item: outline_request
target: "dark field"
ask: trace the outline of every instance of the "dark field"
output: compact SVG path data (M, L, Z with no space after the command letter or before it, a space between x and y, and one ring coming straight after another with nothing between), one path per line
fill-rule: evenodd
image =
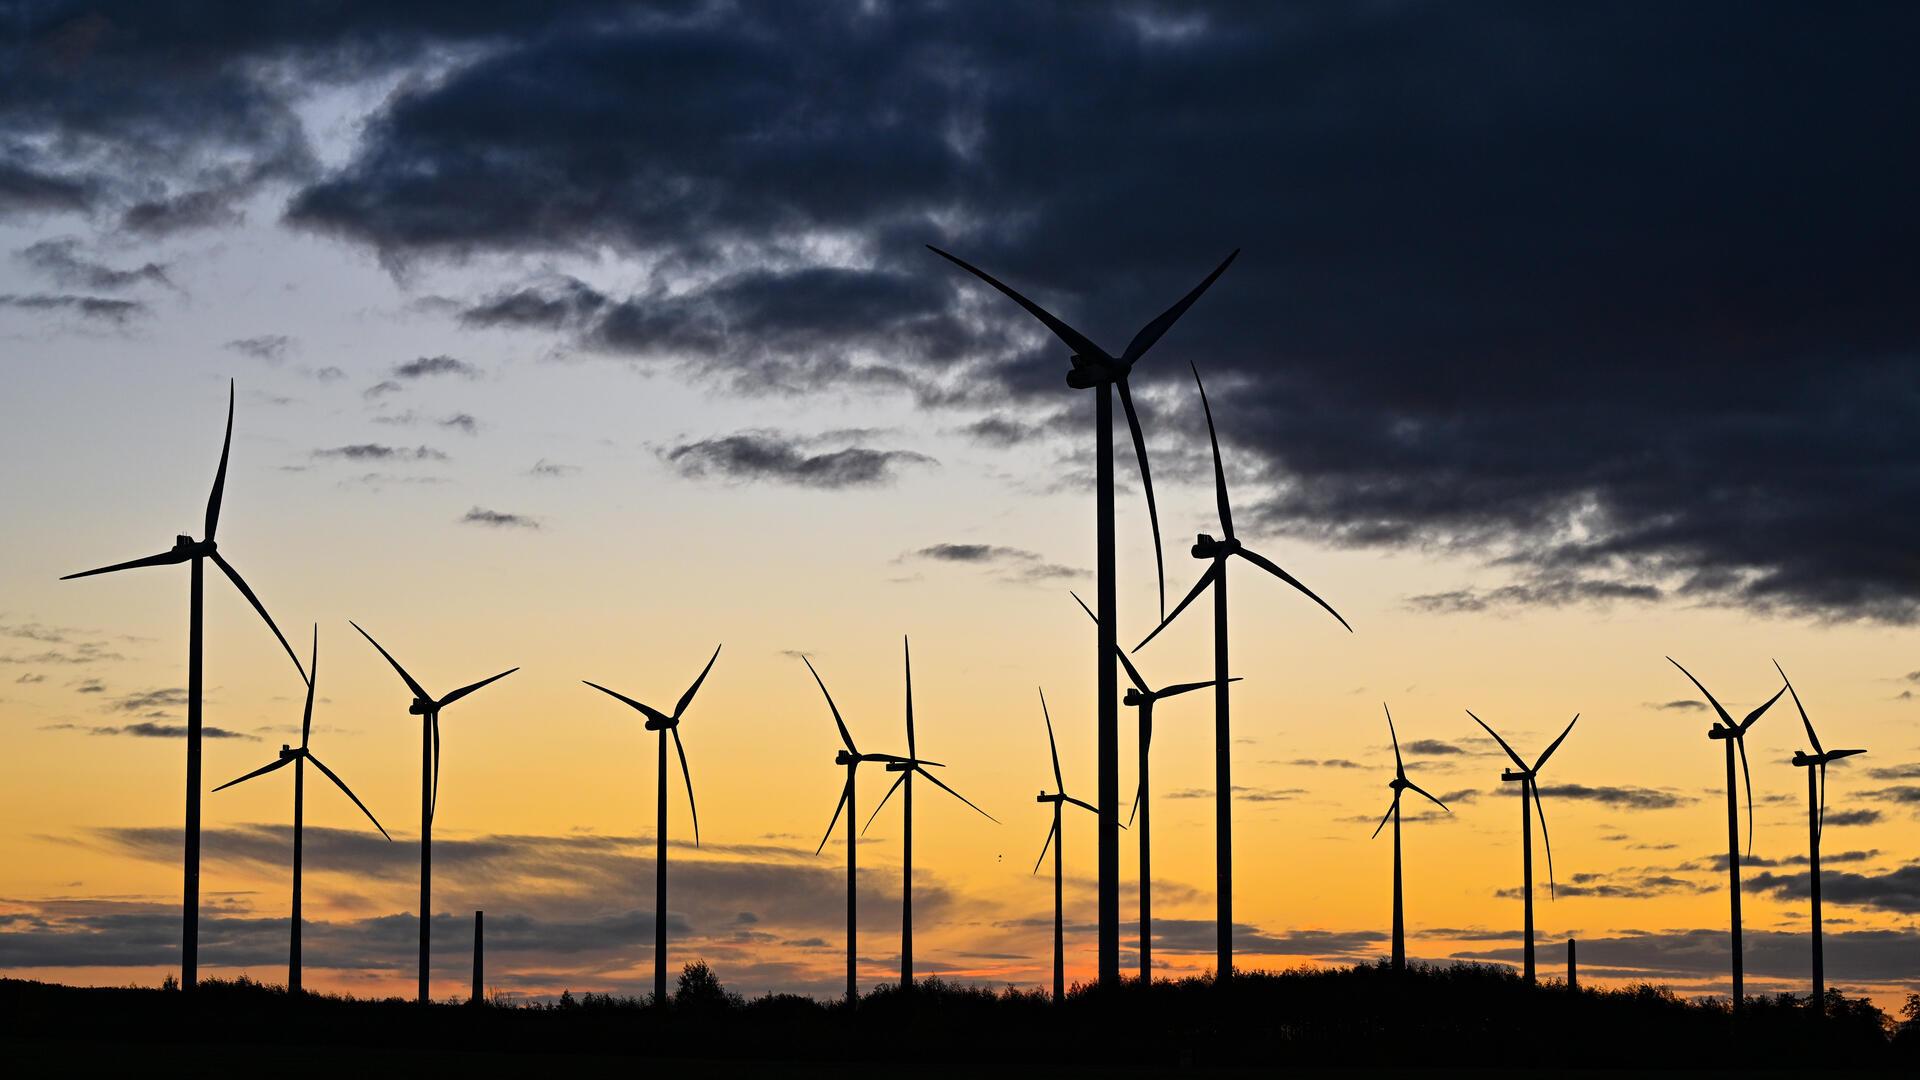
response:
M194 995L154 989L86 989L0 979L0 1041L13 1076L67 1071L223 1075L264 1067L279 1075L346 1075L352 1072L526 1073L546 1067L687 1070L702 1077L766 1075L897 1075L909 1061L918 1075L1150 1075L1170 1070L1389 1073L1409 1068L1544 1075L1582 1068L1596 1075L1654 1068L1741 1072L1850 1068L1914 1075L1920 1063L1920 1018L1913 998L1902 1017L1890 1018L1866 1001L1830 995L1824 1020L1793 999L1750 999L1736 1031L1724 1003L1688 1003L1656 988L1572 991L1555 983L1530 991L1504 968L1419 968L1399 977L1383 967L1243 975L1223 989L1201 980L1126 986L1109 996L1083 989L1057 1007L1040 994L961 988L931 980L906 993L885 985L863 998L858 1010L785 995L748 1000L729 994L702 969L692 968L667 1006L587 994L551 1005L479 1006L290 995L252 982L204 982Z

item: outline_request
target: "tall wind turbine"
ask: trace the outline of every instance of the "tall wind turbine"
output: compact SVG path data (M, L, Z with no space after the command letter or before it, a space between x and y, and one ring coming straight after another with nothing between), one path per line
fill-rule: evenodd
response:
M1212 447L1218 511L1224 539L1217 541L1208 534L1198 534L1191 556L1210 563L1192 589L1135 649L1143 647L1171 623L1203 591L1213 585L1216 725L1215 737L1216 807L1217 949L1216 978L1223 981L1232 976L1233 895L1232 890L1231 747L1227 564L1236 555L1288 583L1327 611L1351 632L1351 626L1326 602L1278 565L1245 547L1235 535L1221 457L1209 404L1196 367L1192 368L1199 387ZM1103 615L1103 630L1109 624Z
M835 763L846 767L847 773L842 795L816 854L820 853L844 810L847 816L846 840L848 848L847 949L847 999L850 1005L858 1002L857 977L857 852L855 790L856 768L861 762L871 761L891 763L906 760L896 755L886 754L863 754L857 748L823 681L804 655L803 661L821 689L832 714L844 748L836 753Z
M1153 729L1154 707L1157 701L1215 685L1216 680L1177 684L1156 690L1149 686L1125 652L1116 645L1116 656L1134 685L1127 690L1122 703L1136 710L1138 723L1139 785L1127 825L1132 826L1138 819L1139 867L1139 902L1140 918L1139 943L1140 979L1143 985L1150 984L1152 965L1150 800L1150 745ZM1077 595L1070 593L1092 619L1099 620ZM1240 681L1237 676L1228 682Z
M1450 813L1450 809L1440 800L1407 779L1389 709L1383 703L1395 755L1395 776L1388 786L1394 791L1390 807L1370 838L1376 838L1390 817L1394 826L1392 929L1392 969L1403 972L1406 966L1403 906L1401 828L1400 801L1405 790L1413 790Z
M895 791L905 785L903 819L903 857L901 983L903 989L911 988L913 980L912 928L913 777L916 773L997 824L997 820L926 770L925 766L945 767L941 763L917 758L911 683L910 647L903 636L906 676L905 717L909 754L904 758L888 761L885 766L886 771L900 774L871 815L862 831L869 827Z
M380 653L397 672L414 696L408 712L422 718L421 884L418 958L418 1000L423 1003L430 1002L429 975L431 913L431 854L432 826L436 809L440 754L439 716L442 709L481 688L516 671L516 667L463 687L435 700L364 628L350 622Z
M1568 735L1579 718L1578 713L1565 729L1529 767L1502 737L1468 709L1469 716L1492 736L1515 765L1515 769L1502 771L1502 781L1519 783L1522 812L1524 929L1523 951L1525 980L1531 986L1535 981L1533 890L1530 825L1533 814L1538 813L1549 868L1550 898L1557 899L1557 888L1554 880L1550 839L1537 784L1539 771Z
M1732 1010L1736 1016L1742 1011L1744 996L1743 958L1737 787L1734 769L1737 748L1741 770L1746 779L1749 817L1748 834L1750 848L1753 828L1753 815L1751 781L1744 746L1744 738L1748 730L1788 689L1785 685L1770 698L1736 724L1724 708L1689 671L1668 656L1670 663L1683 672L1707 699L1721 719L1709 729L1709 739L1724 742L1727 790L1728 864L1730 881Z
M1036 797L1037 803L1052 803L1052 825L1033 872L1037 873L1051 844L1054 851L1054 907L1053 1001L1062 1002L1065 996L1063 912L1063 860L1064 834L1062 828L1062 812L1064 805L1070 804L1098 814L1096 807L1066 794L1054 735L1042 690L1040 696L1049 739L1049 745L1056 786L1055 792L1041 791Z
M1096 390L1096 566L1098 619L1096 673L1097 707L1098 899L1098 978L1103 988L1117 985L1119 978L1119 794L1118 672L1115 667L1117 612L1116 586L1112 406L1113 389L1117 389L1127 419L1141 473L1154 541L1161 610L1164 614L1164 563L1146 450L1128 384L1131 369L1231 264L1240 251L1234 250L1193 290L1139 331L1117 359L1076 330L986 272L930 244L930 250L968 271L1019 304L1070 349L1069 388Z
M660 1004L666 1003L667 847L667 742L670 733L682 768L697 847L699 843L697 811L691 785L690 770L678 730L682 717L716 660L720 649L718 645L707 665L681 697L670 715L595 683L583 680L585 684L625 703L646 717L645 729L658 732L657 778L655 944L654 1000Z
M1866 753L1865 749L1848 749L1824 750L1802 704L1784 671L1775 661L1803 721L1803 725L1814 751L1811 755L1797 749L1791 761L1794 766L1807 769L1809 804L1809 849L1813 980L1811 1004L1820 1015L1824 1015L1825 991L1820 854L1826 799L1826 767L1829 762Z
M221 509L231 442L234 406L234 385L230 378L228 415L221 456L204 515L204 539L179 534L170 551L66 576L66 580L143 567L190 563L188 654L186 800L184 837L181 987L191 992L197 984L197 923L199 891L203 670L203 607L204 561L212 559L271 629L305 680L306 675L291 647L251 588L218 550L215 538Z
M371 812L340 778L312 753L309 748L317 671L317 623L314 629L313 650L307 672L307 690L301 730L301 742L297 750L283 744L277 760L212 790L216 792L277 770L291 763L295 766L291 919L288 987L290 994L302 993L302 890L304 803L304 766L309 761L350 798L390 842L390 837Z

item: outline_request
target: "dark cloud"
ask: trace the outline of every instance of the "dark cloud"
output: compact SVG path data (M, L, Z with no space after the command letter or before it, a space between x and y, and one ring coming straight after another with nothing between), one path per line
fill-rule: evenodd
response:
M1611 873L1578 873L1554 888L1556 895L1602 899L1641 899L1658 896L1700 894L1714 891L1717 887L1669 874L1636 874L1615 872ZM1520 899L1522 889L1513 887L1495 890L1496 897L1507 899Z
M468 435L476 435L479 430L479 422L471 414L463 413L457 413L444 418L437 422L440 426L458 430Z
M546 477L560 477L570 475L580 471L579 467L551 461L542 457L528 471L528 475Z
M1594 968L1617 969L1621 977L1653 980L1696 977L1724 977L1727 969L1727 939L1725 929L1629 931L1579 938L1579 953L1583 971ZM1920 945L1920 930L1900 929L1829 932L1824 937L1828 978L1901 983L1913 977L1912 957ZM1807 976L1807 938L1805 934L1748 929L1744 936L1744 962L1747 976L1799 981ZM1459 958L1520 963L1521 949L1516 946L1456 953Z
M1029 423L1000 414L994 414L979 419L964 426L961 431L971 439L990 446L1009 447L1032 441L1042 437L1048 429L1042 425Z
M151 311L145 302L86 295L64 294L0 294L0 307L39 312L67 312L91 320L121 324L125 324L135 317L148 315Z
M187 701L187 691L180 687L166 687L128 693L113 700L108 707L116 711L154 714L158 711L184 707Z
M1308 793L1306 789L1296 788L1273 788L1236 785L1233 788L1233 800L1260 803L1290 801ZM1189 788L1169 792L1163 797L1177 799L1210 800L1216 798L1216 791L1212 789Z
M1840 811L1830 811L1824 816L1823 826L1844 826L1876 824L1883 820L1883 812L1873 809L1855 809Z
M1695 699L1680 699L1657 703L1646 703L1646 707L1661 711L1703 711L1708 707L1705 702Z
M989 544L942 542L904 553L901 560L922 560L966 564L988 569L999 578L1027 583L1049 582L1084 576L1085 571L1049 561L1037 552L1015 547Z
M369 400L373 400L388 394L403 390L404 386L399 382L392 380L384 380L367 388L363 393L363 397Z
M537 529L541 526L536 519L522 514L502 512L475 506L463 515L459 522L497 528L512 528Z
M1429 756L1465 755L1475 753L1475 751L1438 739L1420 739L1407 742L1404 746L1406 753Z
M1287 765L1303 767L1345 769L1360 769L1365 767L1359 763L1348 759L1319 759L1303 758L1283 762Z
M1579 784L1539 785L1538 792L1542 798L1571 799L1596 802L1615 808L1631 810L1646 810L1669 809L1698 801L1695 797L1670 790L1630 786L1591 786Z
M1842 871L1822 870L1822 895L1825 902L1857 905L1908 914L1920 913L1920 864L1911 864L1886 873L1865 874ZM1778 899L1804 900L1810 896L1810 880L1807 874L1776 874L1763 870L1742 881L1747 891L1768 893Z
M446 375L456 375L472 379L480 374L479 369L471 364L448 355L437 355L430 357L421 357L394 365L391 372L400 379L416 379Z
M852 446L830 451L814 449L807 440L771 431L751 431L679 444L662 450L660 456L684 476L695 479L712 478L741 482L761 481L821 489L883 486L896 480L900 465L937 464L930 456L911 451Z
M246 357L274 364L281 363L294 343L292 337L280 334L269 334L231 340L225 343L224 347Z
M1920 780L1920 762L1915 762L1890 766L1869 768L1866 775L1875 780Z
M1486 589L1470 588L1408 597L1407 603L1416 610L1438 613L1479 613L1493 609L1513 607L1561 607L1581 603L1602 604L1618 600L1657 601L1665 595L1657 585L1552 575Z
M39 172L15 162L0 160L0 217L59 211L85 211L91 202L92 193L87 183L69 178Z
M18 256L36 269L48 275L59 284L101 290L116 290L149 283L172 287L163 264L148 262L137 268L115 268L82 255L79 239L68 237L39 241L19 251Z
M444 461L449 457L443 452L423 445L410 448L367 443L369 444L353 444L315 450L311 455L316 458L361 461Z
M1876 789L1859 792L1858 797L1873 801L1911 806L1920 806L1920 786L1897 786L1888 788Z
M1235 922L1233 939L1236 951L1251 954L1340 958L1347 959L1364 957L1379 952L1388 935L1379 931L1290 930L1282 932L1270 931L1254 925ZM1153 922L1154 948L1160 952L1203 955L1212 953L1217 945L1215 924L1212 920L1171 919L1156 916Z
M47 678L43 675L29 672L21 675L14 680L16 684L32 684L44 682Z

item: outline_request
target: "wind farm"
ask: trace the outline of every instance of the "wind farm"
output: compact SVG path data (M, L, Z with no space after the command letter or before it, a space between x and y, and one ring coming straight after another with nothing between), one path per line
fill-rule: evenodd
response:
M675 1070L722 1075L1873 1071L1906 1076L1920 1061L1920 440L1916 148L1918 10L1894 5L1306 5L850 2L220 5L37 0L6 7L0 150L0 746L0 1057L21 1075ZM120 546L186 509L178 537Z

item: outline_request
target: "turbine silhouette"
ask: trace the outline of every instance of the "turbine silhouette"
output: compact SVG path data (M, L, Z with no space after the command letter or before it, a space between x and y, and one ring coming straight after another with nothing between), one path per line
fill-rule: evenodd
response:
M646 717L645 729L658 732L657 777L655 949L654 998L659 1005L666 1002L667 955L666 944L667 908L667 741L670 734L682 768L697 847L699 843L698 820L688 763L679 732L681 719L716 660L720 649L718 645L707 665L680 698L670 716L638 701L595 683L583 680L585 684L623 702Z
M1390 712L1383 702L1395 757L1395 777L1388 785L1393 791L1391 805L1370 838L1376 838L1390 817L1394 827L1392 930L1392 966L1394 971L1404 971L1406 967L1403 905L1401 826L1400 801L1405 790L1415 791L1449 813L1450 809L1440 800L1407 779Z
M1069 387L1096 390L1096 566L1098 619L1096 668L1097 704L1098 902L1098 977L1103 988L1117 985L1119 978L1119 774L1118 691L1114 657L1117 616L1113 460L1112 387L1118 390L1141 472L1155 548L1160 610L1165 611L1164 562L1146 449L1128 383L1132 368L1233 262L1240 251L1234 250L1196 287L1139 331L1119 357L1112 356L1075 329L981 269L930 244L929 249L977 277L1022 306L1070 349Z
M1148 797L1150 781L1150 745L1153 729L1154 705L1160 700L1215 685L1215 680L1177 684L1156 690L1149 686L1123 650L1115 645L1115 655L1133 684L1127 691L1121 703L1136 709L1138 724L1139 783L1127 827L1138 821L1140 926L1139 943L1140 979L1143 985L1150 983L1152 966L1151 869L1151 809ZM1075 593L1069 593L1096 624L1099 620ZM1228 682L1240 681L1238 677L1231 677Z
M1227 562L1236 555L1288 583L1327 611L1351 632L1351 626L1325 601L1270 560L1245 547L1234 532L1221 455L1207 397L1195 366L1193 370L1206 417L1213 459L1217 506L1224 539L1217 541L1208 534L1200 533L1191 551L1192 557L1210 562L1208 568L1185 597L1133 650L1137 652L1169 625L1204 589L1213 586L1216 720L1215 741L1216 805L1217 944L1216 977L1222 981L1232 976L1232 896L1231 748Z
M1501 778L1504 782L1519 782L1522 813L1524 929L1523 956L1524 977L1529 986L1535 983L1533 890L1530 825L1532 814L1538 813L1549 869L1550 899L1557 899L1557 886L1554 879L1550 838L1537 784L1538 772L1570 733L1579 718L1578 714L1530 767L1499 734L1468 709L1469 716L1492 736L1515 765L1514 770L1503 770Z
M1823 831L1826 796L1826 768L1830 762L1866 753L1865 749L1838 749L1830 751L1824 749L1795 690L1779 664L1774 661L1802 719L1807 736L1814 749L1812 755L1797 749L1790 762L1796 767L1807 769L1809 806L1809 862L1812 938L1812 997L1810 1003L1820 1016L1825 1014L1825 992L1820 847Z
M846 767L847 773L842 794L816 853L821 853L844 809L847 815L848 877L847 920L847 999L850 1005L858 1003L857 976L857 853L855 787L857 768L860 763L870 761L891 763L906 760L897 755L885 754L864 754L859 751L823 681L807 657L801 657L819 686L832 714L844 748L836 753L835 763Z
M926 770L925 766L945 767L941 763L918 758L917 754L911 681L910 648L903 636L906 675L905 718L909 754L904 758L888 761L885 770L899 774L871 815L862 832L869 827L895 791L905 786L903 813L903 865L901 975L901 988L910 989L913 984L912 925L913 777L918 774L996 824L997 820Z
M1054 851L1054 908L1053 1000L1060 1003L1065 997L1063 916L1063 862L1064 834L1062 830L1062 809L1068 803L1099 815L1097 809L1090 804L1066 794L1054 735L1042 690L1040 697L1049 740L1049 746L1056 787L1054 792L1041 791L1036 797L1037 803L1052 803L1052 825L1034 868L1035 874L1044 861L1050 844Z
M197 984L197 926L199 887L202 751L204 562L210 558L268 625L305 681L307 676L292 648L254 592L219 551L215 538L222 504L230 450L234 410L234 384L230 378L228 414L220 459L204 515L204 536L200 540L177 534L173 548L158 554L64 576L63 581L145 567L190 563L188 651L186 801L184 834L181 987L191 992Z
M1727 789L1727 813L1729 845L1728 864L1730 882L1732 1010L1737 1017L1743 1009L1744 991L1741 900L1740 891L1740 852L1737 807L1737 788L1734 767L1737 748L1741 771L1746 779L1749 817L1748 836L1750 853L1753 828L1753 815L1751 781L1744 746L1744 738L1748 730L1787 690L1786 685L1737 724L1708 690L1686 669L1671 657L1666 657L1703 693L1721 720L1709 729L1709 739L1724 742Z
M283 745L275 761L213 789L217 792L293 764L295 769L291 917L288 988L290 994L302 993L302 888L304 809L304 768L309 761L352 800L387 839L392 839L365 805L336 774L309 749L317 671L317 623L314 628L313 652L307 670L307 689L301 729L301 742L297 749Z
M436 810L440 757L439 715L442 709L481 688L517 671L517 667L460 688L438 699L429 693L364 629L350 622L390 664L414 696L408 712L422 718L421 882L418 957L418 1000L423 1004L430 1001L429 972L431 925L431 854L432 826Z

